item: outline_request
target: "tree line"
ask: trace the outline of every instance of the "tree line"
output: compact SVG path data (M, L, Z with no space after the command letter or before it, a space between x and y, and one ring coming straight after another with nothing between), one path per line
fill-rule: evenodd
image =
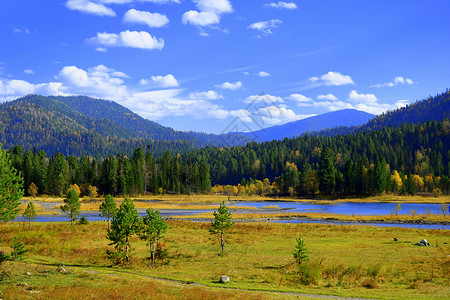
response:
M392 126L375 131L333 137L305 135L297 138L261 143L249 143L245 146L227 147L209 147L174 155L167 151L160 157L154 156L150 147L145 150L136 147L131 157L121 154L108 156L102 159L85 156L80 157L66 156L60 153L47 157L45 151L29 150L24 151L20 145L9 150L14 168L20 171L23 177L23 186L26 193L31 194L30 185L35 184L38 194L64 195L70 186L76 184L81 190L81 194L88 195L91 187L96 187L101 194L124 195L173 193L177 194L206 193L211 191L211 186L240 186L248 189L255 189L252 184L259 187L266 194L314 196L318 193L329 195L353 195L376 194L389 190L397 193L436 192L449 193L450 156L449 145L450 121L443 120L417 124L404 124L396 129Z
M74 156L65 156L59 152L47 158L45 151L29 150L24 151L20 145L9 150L13 167L20 172L23 178L23 188L28 195L39 194L65 195L71 186L77 186L84 197L92 193L92 187L101 194L122 195L133 195L150 193L155 194L167 193L184 194L208 192L211 188L210 175L210 167L207 161L200 159L195 162L186 161L179 155L173 155L167 151L159 158L152 156L150 145L145 151L141 148L136 148L131 157L121 154L108 156L101 160L87 156L83 156L79 158Z

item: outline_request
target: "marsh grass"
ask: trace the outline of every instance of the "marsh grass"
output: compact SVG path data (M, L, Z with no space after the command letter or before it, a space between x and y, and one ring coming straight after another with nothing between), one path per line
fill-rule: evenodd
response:
M6 278L0 284L4 299L14 298L27 288L17 285L18 282L26 282L41 293L36 294L24 293L35 297L63 299L86 293L86 299L101 298L126 298L120 294L133 295L129 298L145 298L146 292L178 299L184 293L193 299L198 299L197 295L207 298L241 297L252 299L263 295L210 290L206 288L181 289L164 283L155 283L144 276L158 277L197 283L213 287L221 286L217 282L221 275L227 275L232 279L226 287L332 294L344 296L386 297L391 298L448 298L450 294L450 234L444 230L434 230L307 224L236 223L228 235L225 255L221 256L217 241L210 236L208 231L209 223L199 223L172 220L168 222L169 227L163 242L168 246L168 259L154 267L148 267L148 247L136 237L131 242L133 249L131 266L111 268L105 252L109 248L105 222L92 222L84 226L73 226L63 223L34 223L31 232L16 222L1 225L2 238L0 242L0 250L11 251L8 247L15 235L28 248L27 261L19 263L5 262L1 269L14 278ZM310 260L299 268L294 262L293 253L299 231L307 244ZM62 274L55 271L59 263L73 269L74 273ZM413 245L424 237L431 243L432 247L418 247ZM23 275L28 271L35 275L29 278ZM396 237L400 240L395 242L392 237ZM134 286L127 290L128 285Z

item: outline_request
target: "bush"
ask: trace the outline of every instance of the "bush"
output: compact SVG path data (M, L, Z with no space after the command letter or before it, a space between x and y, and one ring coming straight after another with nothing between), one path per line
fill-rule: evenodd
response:
M85 216L82 216L79 221L79 224L82 225L88 225L89 223L89 222Z

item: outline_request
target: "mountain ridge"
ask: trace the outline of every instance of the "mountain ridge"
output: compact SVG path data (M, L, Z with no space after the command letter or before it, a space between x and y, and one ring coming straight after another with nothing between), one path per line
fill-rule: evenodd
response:
M255 141L262 142L274 140L282 140L285 138L293 138L309 132L314 132L323 130L328 128L332 128L344 126L345 127L363 125L376 116L365 112L354 109L344 109L342 110L334 111L287 123L282 125L278 125L259 130L254 131L241 134L254 139Z

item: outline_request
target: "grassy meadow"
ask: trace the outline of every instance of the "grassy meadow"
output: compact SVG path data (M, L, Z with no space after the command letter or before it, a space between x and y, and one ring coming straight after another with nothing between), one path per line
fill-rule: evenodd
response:
M435 299L448 299L450 295L450 233L446 230L429 230L345 225L248 223L236 223L226 237L226 254L220 255L220 246L208 231L209 223L170 220L168 230L163 241L168 250L168 258L150 268L148 246L137 238L133 238L132 265L112 267L104 252L110 247L106 238L106 222L92 222L88 225L75 225L71 227L69 223L33 223L30 232L26 223L12 222L0 225L0 250L10 252L9 246L15 235L29 250L22 262L5 262L1 265L0 299L66 299L73 298L94 299L129 299L158 297L164 299L194 299L203 298L226 299L232 298L249 299L264 299L297 297L299 295L286 293L325 294L347 297ZM299 232L303 235L310 260L299 266L295 264L293 254ZM225 285L217 282L222 274L229 276L231 281ZM415 246L423 237L430 243L430 247ZM64 265L67 272L63 273L57 271L57 265ZM263 293L258 290L272 291L276 293Z

